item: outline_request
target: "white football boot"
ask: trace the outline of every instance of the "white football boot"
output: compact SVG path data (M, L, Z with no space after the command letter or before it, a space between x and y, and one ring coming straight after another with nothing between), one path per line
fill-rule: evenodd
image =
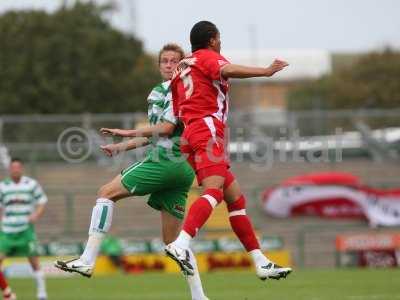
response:
M64 271L69 272L74 272L86 277L90 278L92 275L94 266L83 263L79 258L75 259L74 259L67 261L55 261L54 266Z
M188 250L178 247L172 243L166 246L164 250L167 255L168 256L174 260L179 266L181 270L185 275L192 276L194 275L194 269L190 262L190 254Z
M256 273L257 275L261 280L272 279L278 280L282 278L286 278L292 271L292 269L287 267L282 267L278 265L271 262L270 263L264 266L257 266L256 269Z

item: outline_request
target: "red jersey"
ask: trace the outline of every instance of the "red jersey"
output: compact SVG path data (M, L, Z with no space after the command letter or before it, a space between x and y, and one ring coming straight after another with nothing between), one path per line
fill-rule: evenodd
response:
M199 119L212 116L224 123L226 122L228 110L228 92L229 86L228 81L221 76L221 67L230 63L222 56L214 51L206 49L201 49L193 53L192 56L186 58L181 61L174 73L171 85L174 111L175 115L179 118L186 124Z

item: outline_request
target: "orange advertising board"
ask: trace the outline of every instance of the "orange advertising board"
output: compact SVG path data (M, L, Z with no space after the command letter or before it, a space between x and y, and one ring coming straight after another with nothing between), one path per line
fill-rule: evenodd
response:
M384 233L380 234L362 234L344 235L340 235L336 237L336 249L339 251L350 251L373 250L387 250L400 249L400 233Z

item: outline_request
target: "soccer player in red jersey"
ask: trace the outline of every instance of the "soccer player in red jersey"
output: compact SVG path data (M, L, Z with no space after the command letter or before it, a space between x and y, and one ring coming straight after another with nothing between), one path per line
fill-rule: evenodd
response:
M263 280L268 278L277 279L284 278L293 270L278 265L269 260L261 251L251 223L246 213L245 206L246 201L234 176L229 169L229 164L225 151L226 139L225 134L228 109L228 102L229 78L269 77L289 66L285 61L275 60L268 68L250 67L232 64L220 54L221 44L219 31L213 23L206 21L202 21L195 24L190 33L190 40L192 48L192 55L182 60L175 71L171 85L174 111L184 124L185 128L182 136L181 149L196 172L198 182L203 186L204 192L192 205L189 210L182 229L177 239L165 248L166 254L176 261L182 269L189 273L193 271L188 259L188 251L190 242L205 223L217 205L225 200L228 208L231 227L253 259L258 277Z

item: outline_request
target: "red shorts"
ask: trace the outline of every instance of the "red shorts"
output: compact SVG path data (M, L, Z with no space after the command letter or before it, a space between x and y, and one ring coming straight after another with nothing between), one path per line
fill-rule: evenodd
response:
M181 138L181 152L188 157L186 158L196 173L196 174L199 185L204 178L216 175L226 177L229 166L229 160L226 151L225 128L225 124L213 117L207 117L192 122L188 125L185 128Z

